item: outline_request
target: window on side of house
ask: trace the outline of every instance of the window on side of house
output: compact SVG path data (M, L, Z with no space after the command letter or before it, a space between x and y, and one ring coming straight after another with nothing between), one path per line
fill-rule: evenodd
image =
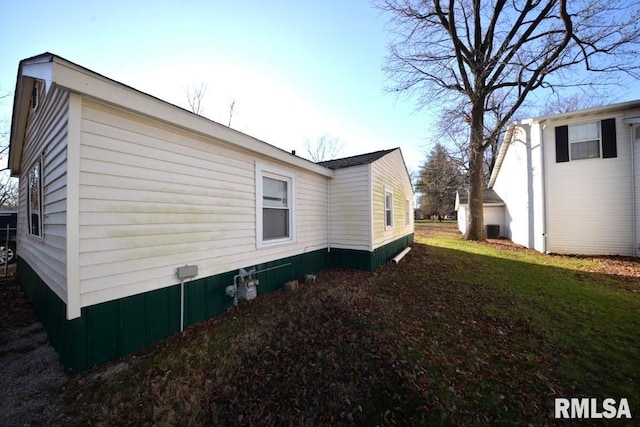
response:
M42 237L42 159L39 159L29 172L28 179L28 199L27 204L28 226L28 233L33 236Z
M599 121L595 121L555 127L555 145L556 163L568 162L576 160L587 159L600 158L604 159L617 158L616 118L610 118Z
M575 160L596 158L600 158L600 122L590 122L578 124L570 125L568 129L568 133L570 149L570 159Z
M385 188L385 229L392 228L393 226L393 192Z
M263 166L258 166L257 172L257 198L256 203L258 208L256 213L257 221L256 227L257 231L257 246L261 247L281 243L290 242L294 240L295 221L293 208L295 203L293 199L295 180L295 176L289 172L269 169Z
M406 199L405 202L405 226L409 226L410 224L410 203L409 199Z

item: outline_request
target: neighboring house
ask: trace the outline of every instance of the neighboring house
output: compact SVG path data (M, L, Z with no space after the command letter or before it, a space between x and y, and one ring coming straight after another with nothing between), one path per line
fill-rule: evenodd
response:
M640 100L560 114L545 116L517 122L508 127L489 185L505 203L504 220L505 236L517 243L544 253L638 256L640 243Z
M9 160L12 175L20 178L17 245L19 277L65 367L76 371L125 355L179 330L182 308L185 326L224 312L233 302L225 293L240 268L256 267L260 294L280 288L286 281L333 266L374 270L413 241L413 189L399 148L317 164L138 91L49 53L20 61L14 101ZM185 283L183 305L178 268L189 265L187 276L197 272L197 277Z
M498 235L490 237L504 237L504 210L505 202L491 189L484 189L483 196L483 214L485 227L489 226L489 236L491 231L496 231ZM464 235L466 232L468 217L468 194L467 190L461 189L456 192L455 209L457 213L458 230Z

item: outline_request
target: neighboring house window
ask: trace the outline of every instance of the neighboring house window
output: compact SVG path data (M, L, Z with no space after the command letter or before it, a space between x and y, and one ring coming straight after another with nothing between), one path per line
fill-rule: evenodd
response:
M293 207L295 203L293 199L295 180L295 176L289 172L275 169L271 169L258 164L257 169L257 243L257 247L285 242L293 241L295 228Z
M556 162L565 162L585 159L600 158L617 158L615 119L609 119L596 122L591 122L555 127L556 147Z
M393 193L389 190L385 189L385 229L393 227Z
M407 198L405 201L405 226L409 226L410 224L410 202Z
M27 207L29 234L34 236L41 237L42 235L42 200L41 196L42 190L42 162L41 158L31 169L28 176L28 200Z
M568 126L568 135L570 147L570 159L573 160L596 158L600 158L600 128L599 121L579 124Z

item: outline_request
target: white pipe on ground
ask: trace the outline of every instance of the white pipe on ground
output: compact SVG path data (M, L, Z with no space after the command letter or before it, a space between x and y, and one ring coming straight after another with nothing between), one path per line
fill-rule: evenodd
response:
M411 247L407 247L395 257L391 261L395 264L399 263L402 259L411 249Z

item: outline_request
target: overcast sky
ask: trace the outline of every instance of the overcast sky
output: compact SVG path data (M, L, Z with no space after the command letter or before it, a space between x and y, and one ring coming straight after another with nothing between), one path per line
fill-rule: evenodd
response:
M204 82L207 86L202 115L227 124L229 101L236 100L232 127L286 150L304 154L304 139L315 140L326 132L346 142L343 156L401 146L409 170L416 170L425 159L429 148L429 128L433 118L429 111L416 112L415 101L384 92L385 78L382 68L389 38L385 18L365 0L325 0L161 1L71 1L11 0L2 4L0 16L0 92L14 91L18 61L47 51L171 103L188 108L186 88ZM0 118L11 116L11 101L0 104ZM639 94L629 93L624 100L636 99Z

